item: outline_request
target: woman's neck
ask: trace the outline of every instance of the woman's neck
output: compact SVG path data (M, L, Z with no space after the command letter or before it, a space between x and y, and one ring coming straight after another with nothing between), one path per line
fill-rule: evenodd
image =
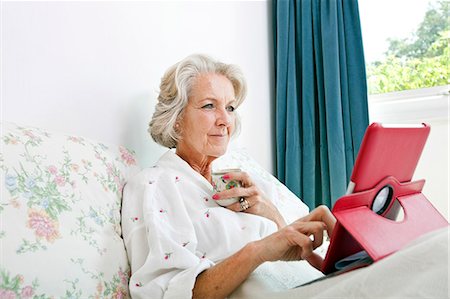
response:
M211 183L212 162L214 161L216 157L214 157L198 154L188 153L184 151L177 148L176 150L176 154L185 161L197 172L207 179L207 181Z

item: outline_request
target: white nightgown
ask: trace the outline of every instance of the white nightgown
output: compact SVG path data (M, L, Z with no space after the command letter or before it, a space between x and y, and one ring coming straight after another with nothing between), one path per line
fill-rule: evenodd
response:
M133 298L191 298L196 276L203 271L231 255L251 241L258 240L276 231L276 224L267 218L241 212L236 213L220 206L211 198L214 192L210 183L173 152L168 150L160 159L154 167L145 169L127 183L124 189L122 212L122 225L124 241L131 266L130 293Z

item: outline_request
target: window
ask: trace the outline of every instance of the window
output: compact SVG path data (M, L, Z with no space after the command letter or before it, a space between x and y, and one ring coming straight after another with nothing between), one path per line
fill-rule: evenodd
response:
M450 36L450 25L448 21L449 2L441 0L412 0L380 1L360 0L361 18L367 67L369 94L375 94L439 86L448 84L450 53L448 43Z
M398 123L428 123L431 127L431 132L414 177L426 180L424 193L427 197L448 220L449 208L449 140L449 49L450 27L448 18L449 2L440 0L377 0L359 0L359 6L368 80L369 100L369 118L371 122Z

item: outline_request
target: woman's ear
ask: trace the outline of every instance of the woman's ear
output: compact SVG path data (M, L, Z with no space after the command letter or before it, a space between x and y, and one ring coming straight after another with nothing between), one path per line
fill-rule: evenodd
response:
M174 130L179 136L179 138L181 138L182 128L179 122L180 121L175 122L174 129Z

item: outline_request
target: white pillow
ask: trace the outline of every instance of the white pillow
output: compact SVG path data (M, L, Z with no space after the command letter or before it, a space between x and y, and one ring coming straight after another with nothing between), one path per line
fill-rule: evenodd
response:
M139 170L133 154L124 147L108 146L82 137L52 134L38 128L22 127L7 123L3 123L1 139L2 151L0 158L2 181L0 208L1 225L0 232L0 239L2 246L0 269L0 298L29 298L36 296L57 298L128 297L129 265L121 236L120 215L122 188L127 179Z
M262 191L277 207L285 219L287 223L291 223L301 217L306 216L309 212L309 207L274 176L266 170L255 160L254 160L246 150L242 148L230 150L223 156L213 162L213 170L215 171L223 169L239 168L243 171L247 172L254 182Z

